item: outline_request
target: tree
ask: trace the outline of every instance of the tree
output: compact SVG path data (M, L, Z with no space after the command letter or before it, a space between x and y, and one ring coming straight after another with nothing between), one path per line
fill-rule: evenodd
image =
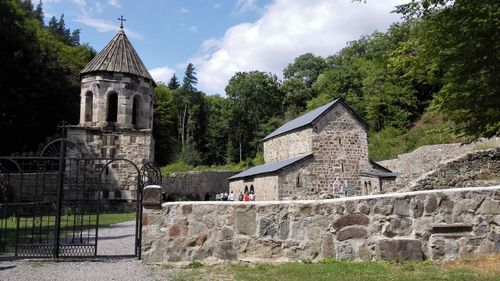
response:
M178 141L176 137L176 127L177 119L176 121L177 114L174 102L174 93L165 84L161 83L155 88L154 95L154 104L153 111L154 109L153 131L155 142L155 161L162 165L174 160L178 149Z
M170 90L174 90L180 87L180 84L177 78L175 72L169 81L167 86Z
M281 89L285 94L284 102L286 107L287 117L292 118L296 116L305 109L308 100L316 97L316 93L312 87L317 78L327 67L325 60L321 56L316 56L311 53L307 53L295 58L293 63L288 65L283 72L285 79L281 87Z
M500 135L500 112L497 107L500 102L500 40L500 21L500 3L494 0L476 1L457 0L452 2L446 1L424 1L433 9L422 7L422 24L418 37L418 42L422 47L418 57L428 64L433 65L442 70L442 80L443 86L437 95L434 102L457 126L457 131L471 139Z
M249 157L253 157L259 147L258 142L255 138L259 125L265 123L273 116L282 116L283 114L281 107L283 100L283 94L279 89L279 85L276 76L271 74L257 71L249 72L237 72L230 80L225 90L228 97L234 103L232 107L230 125L231 129L229 146L233 148L231 151L238 151L236 156L233 152L228 156L230 161L241 161Z
M0 156L12 152L35 150L42 141L56 131L56 126L60 120L66 120L73 124L77 122L79 106L79 72L95 53L89 46L80 46L74 47L65 43L43 26L29 1L11 1L0 1L0 62L0 87L2 91L0 98L0 129L7 137L2 139L2 144L0 148Z

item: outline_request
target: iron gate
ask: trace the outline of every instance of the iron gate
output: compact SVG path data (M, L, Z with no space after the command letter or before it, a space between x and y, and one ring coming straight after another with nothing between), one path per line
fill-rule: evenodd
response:
M16 257L47 258L78 257L94 257L98 255L99 220L103 212L118 207L112 205L119 201L121 209L127 200L114 200L126 194L129 202L127 207L135 210L136 217L134 255L140 259L141 247L141 224L143 183L155 181L154 177L161 177L154 165L148 163L142 167L143 172L132 162L126 159L106 159L72 158L66 157L66 153L56 153L56 155L44 157L0 157L0 252L13 252ZM66 140L60 140L61 151L66 152Z

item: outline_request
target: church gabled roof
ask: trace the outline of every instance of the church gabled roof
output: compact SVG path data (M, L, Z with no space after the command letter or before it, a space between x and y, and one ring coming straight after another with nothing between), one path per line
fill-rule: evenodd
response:
M229 180L233 180L242 178L249 177L260 174L271 173L276 172L287 167L312 156L312 154L308 154L308 155L296 157L272 163L269 163L253 167L240 173L228 178Z
M312 124L321 117L332 108L341 103L366 129L368 126L364 120L360 117L348 106L341 99L337 99L324 105L309 112L286 123L261 140L264 141L300 128L305 127Z
M79 74L83 74L95 72L115 72L135 75L141 77L148 79L155 83L152 77L137 53L128 39L123 29L120 29L111 41L105 46L103 50L96 55L82 70Z

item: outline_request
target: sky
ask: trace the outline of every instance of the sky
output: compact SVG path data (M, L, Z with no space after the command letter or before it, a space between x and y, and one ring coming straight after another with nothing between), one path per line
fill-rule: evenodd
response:
M377 31L384 31L394 22L400 19L399 15L391 12L396 4L402 4L403 0L370 0L366 1L338 0L136 0L42 0L46 23L54 16L59 19L63 13L66 26L72 30L81 29L80 42L88 44L99 51L108 43L119 29L120 23L117 18L123 15L126 20L124 26L126 34L156 82L168 82L175 72L180 81L188 63L193 63L197 72L198 82L197 88L208 94L225 94L224 90L229 80L236 72L258 70L275 74L281 79L283 70L297 57L308 52L325 57L337 53L347 42ZM38 0L32 0L35 5Z

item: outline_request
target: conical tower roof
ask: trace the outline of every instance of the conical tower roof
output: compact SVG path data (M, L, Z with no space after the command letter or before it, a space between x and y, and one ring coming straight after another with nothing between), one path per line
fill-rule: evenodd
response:
M103 50L96 55L82 70L80 73L82 75L87 73L100 72L114 72L130 74L148 79L155 83L153 79L137 53L128 39L123 29L120 29L111 41L105 46Z

